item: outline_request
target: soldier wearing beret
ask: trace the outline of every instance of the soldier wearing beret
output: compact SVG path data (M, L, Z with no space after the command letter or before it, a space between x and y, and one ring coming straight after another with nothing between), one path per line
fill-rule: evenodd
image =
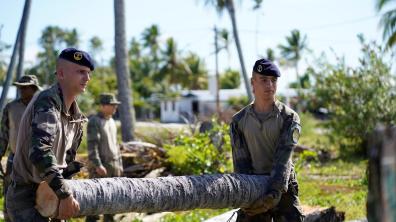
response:
M112 117L116 111L117 107L120 103L113 94L107 93L100 94L100 110L96 115L92 115L89 119L87 129L88 158L89 160L89 174L90 178L107 177L120 177L123 172L121 154L120 149L117 143L117 130L115 122ZM91 222L99 220L99 216L95 215L96 216L87 216L86 221ZM104 217L104 221L107 222L114 221L113 215L107 214Z
M39 85L37 77L34 75L24 75L17 81L13 83L18 89L20 93L20 97L12 101L6 105L3 111L1 123L0 128L0 160L5 154L9 146L10 150L7 160L6 170L4 171L3 186L4 198L6 195L7 189L9 185L11 180L10 175L12 168L12 164L15 152L17 135L19 127L19 123L23 113L35 93L41 89ZM4 201L4 209L3 209L5 221L10 221L7 214L6 207L6 201Z
M298 141L301 128L298 114L275 98L277 87L277 81L281 74L275 64L266 59L261 59L255 62L252 74L251 83L255 99L251 104L245 107L233 116L232 122L230 126L230 131L232 146L234 169L235 173L269 175L269 181L268 188L266 195L257 200L249 207L238 211L238 216L237 221L262 222L269 222L273 221L278 222L284 221L291 222L303 221L304 218L299 204L298 193L298 186L291 157L294 148Z
M38 185L45 181L54 192L59 200L58 212L54 217L61 220L73 217L79 210L79 205L72 195L70 189L64 181L79 170L81 166L75 159L76 151L80 144L82 136L82 124L88 120L81 113L75 100L78 95L85 91L94 67L91 57L86 52L73 48L67 48L60 53L56 63L56 73L57 83L48 89L36 94L27 107L21 119L11 177L12 181L7 193L7 210L12 222L36 222L47 221L51 219L41 216L35 207L35 198Z

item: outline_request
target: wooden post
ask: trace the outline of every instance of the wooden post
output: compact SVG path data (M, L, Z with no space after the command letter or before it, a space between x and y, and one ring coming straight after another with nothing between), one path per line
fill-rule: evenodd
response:
M377 128L370 139L368 148L369 154L369 164L368 168L369 178L369 189L367 201L367 215L368 221L377 221L392 222L396 221L396 127L382 127Z

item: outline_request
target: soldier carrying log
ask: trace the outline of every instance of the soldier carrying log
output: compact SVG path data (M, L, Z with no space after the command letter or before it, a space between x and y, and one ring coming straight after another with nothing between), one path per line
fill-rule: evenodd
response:
M7 193L7 209L12 222L32 222L49 221L49 218L41 216L35 207L36 190L39 183L46 181L60 200L56 219L67 219L77 214L79 210L79 205L72 195L69 188L65 182L65 178L69 178L73 173L77 172L82 165L75 161L76 151L80 144L82 136L82 124L88 120L82 115L75 100L80 93L84 92L90 79L91 73L94 69L93 60L86 52L72 48L66 48L60 54L56 63L56 73L57 83L50 88L35 95L22 116L11 177L12 181Z
M254 102L244 108L234 115L230 128L233 153L234 171L237 173L266 175L270 176L268 189L265 195L249 207L239 210L237 221L261 222L280 221L296 222L303 221L304 216L300 207L298 196L298 186L291 157L294 148L298 141L301 128L298 114L284 104L275 99L275 95L277 87L277 81L281 74L275 64L266 59L260 59L255 62L252 74L251 83L255 97Z

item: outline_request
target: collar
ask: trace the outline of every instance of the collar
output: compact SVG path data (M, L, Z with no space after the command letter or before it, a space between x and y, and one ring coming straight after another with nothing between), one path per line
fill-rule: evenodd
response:
M57 97L56 100L60 102L61 109L61 113L72 120L69 121L72 123L84 122L87 122L87 119L81 112L75 99L71 105L69 112L66 111L65 103L64 103L62 90L58 82L57 84L53 85L50 90L55 93L53 94Z

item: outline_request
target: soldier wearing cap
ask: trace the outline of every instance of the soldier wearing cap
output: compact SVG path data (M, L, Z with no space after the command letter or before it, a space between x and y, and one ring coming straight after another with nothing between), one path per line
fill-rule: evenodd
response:
M113 94L108 93L100 94L100 110L96 115L92 115L89 119L87 129L89 169L89 174L90 178L107 177L120 177L123 172L120 149L117 143L117 130L115 122L112 117L120 103ZM88 216L86 219L87 222L98 221L100 216ZM104 222L114 221L113 215L104 215Z
M88 120L80 111L75 100L78 95L85 91L94 67L91 57L86 52L73 48L67 48L59 54L56 64L56 71L57 83L48 89L35 95L27 107L21 119L11 177L12 181L7 193L7 210L12 222L36 222L47 221L51 219L41 216L35 207L35 201L36 191L39 183L46 182L59 199L58 213L52 217L62 220L72 217L79 211L79 204L74 198L68 186L64 181L78 171L81 166L75 159L76 151L80 144L82 136L82 124Z
M6 170L4 173L3 185L4 197L6 196L7 189L9 185L11 180L10 175L12 168L12 164L15 152L17 135L19 127L19 123L23 113L35 93L41 89L39 85L37 77L34 75L24 75L17 81L13 83L18 89L20 93L20 97L12 101L6 105L3 111L1 123L0 128L0 160L5 154L9 146L10 150L7 161ZM7 214L6 207L6 201L4 201L4 209L3 209L5 221L10 221Z
M299 203L298 194L298 186L291 157L294 148L298 141L301 128L298 114L284 104L277 100L275 96L277 88L277 81L281 74L279 70L274 63L266 59L261 59L255 62L253 69L251 83L255 99L252 103L245 107L234 115L230 127L230 131L233 156L234 169L235 173L268 175L269 179L268 190L266 195L255 201L250 207L239 210L237 221L261 222L282 221L295 222L304 220Z

